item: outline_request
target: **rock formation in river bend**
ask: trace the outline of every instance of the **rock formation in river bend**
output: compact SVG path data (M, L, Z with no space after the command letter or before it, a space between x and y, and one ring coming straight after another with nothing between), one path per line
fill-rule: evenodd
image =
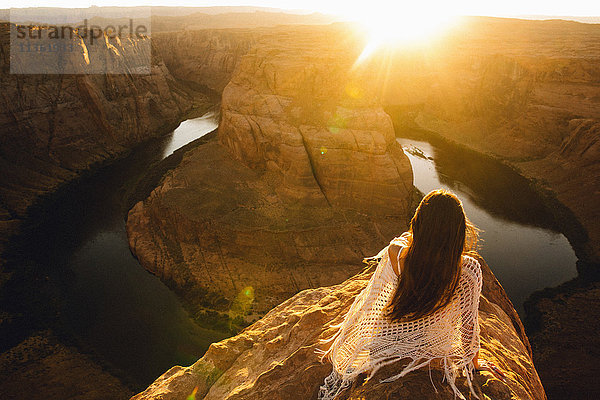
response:
M357 209L364 212L397 214L402 211L399 206L406 198L411 189L410 171L401 148L396 142L391 120L378 103L379 88L374 77L378 64L354 65L361 49L361 43L343 30L328 28L306 28L295 32L275 33L263 36L258 44L242 58L236 73L223 92L219 139L237 159L254 169L273 171L282 174L283 180L278 192L289 200Z
M366 286L370 272L363 272L336 286L305 290L271 310L267 315L236 336L211 345L206 354L190 367L172 367L143 392L133 397L132 400L182 399L194 393L196 399L213 400L254 399L314 399L323 380L331 370L330 363L321 364L314 352L319 345L317 340L327 338L335 332L332 326L340 323L355 297ZM481 357L493 362L506 372L507 382L500 381L486 372L476 373L474 386L481 398L532 400L545 400L546 395L532 362L529 345L518 316L503 290L485 263L481 260L484 273L484 286L480 303ZM441 370L432 367L431 376L437 390L432 386L427 368L416 371L392 383L378 383L382 379L397 373L401 364L397 363L383 368L369 381L356 383L341 395L339 399L377 399L382 398L405 399L455 399L454 395L447 384L441 382L443 374ZM456 382L463 393L469 392L463 377Z
M386 242L405 228L413 193L411 165L395 140L391 121L378 104L369 87L359 85L356 75L366 70L352 71L352 64L360 50L355 39L336 27L287 27L269 33L242 59L232 80L223 93L222 114L218 137L186 154L180 166L170 172L146 200L137 204L129 213L127 224L130 246L143 266L167 282L201 311L203 307L225 311L230 318L261 315L300 290L338 283L359 271L362 257L375 254Z

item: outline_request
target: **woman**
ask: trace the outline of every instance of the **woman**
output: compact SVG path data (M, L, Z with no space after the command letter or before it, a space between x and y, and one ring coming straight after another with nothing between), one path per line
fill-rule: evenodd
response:
M428 193L420 203L411 221L409 231L396 238L371 260L379 260L377 267L367 286L357 297L335 335L324 342L333 342L329 350L319 352L333 363L333 371L320 388L319 399L326 400L332 399L351 383L361 373L370 372L369 378L382 366L401 360L408 362L400 374L387 378L387 383L434 362L443 368L446 379L457 396L464 399L454 382L459 371L463 372L473 393L471 382L473 369L480 367L478 358L479 342L478 307L482 284L481 266L474 257L477 243L477 229L466 218L460 201L453 193L440 189Z

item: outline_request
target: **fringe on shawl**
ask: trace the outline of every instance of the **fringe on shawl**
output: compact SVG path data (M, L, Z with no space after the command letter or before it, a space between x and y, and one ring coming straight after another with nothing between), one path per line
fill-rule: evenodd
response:
M333 368L331 374L325 378L324 383L319 389L318 400L332 400L353 383L358 371L354 371L349 376L344 377ZM379 381L382 383L390 383L405 376L409 373L422 368L427 365L429 366L429 375L431 383L436 393L438 392L431 376L431 362L435 359L429 359L419 363L420 359L414 359L398 374ZM456 380L459 369L455 366L449 363L447 358L443 358L444 374L442 382L445 380L450 386L455 396L462 400L466 400L466 398L460 391L456 385ZM461 369L466 379L470 392L474 398L479 399L473 387L473 376L474 366L470 363ZM386 361L380 362L370 373L367 380L372 378L379 369L385 366L399 361L402 358L395 358Z
M350 380L345 380L339 375L335 369L333 369L330 375L325 378L324 384L320 387L318 395L318 400L332 400L340 393L345 389L351 385L352 381Z
M429 364L429 373L431 383L437 394L437 389L435 386L431 377L431 362L436 359L428 359L418 364L419 359L413 360L398 374L380 381L382 383L389 383L405 376L411 372L419 369ZM458 368L448 362L448 357L443 357L444 373L444 377L442 381L446 380L451 387L455 396L463 400L466 400L464 396L457 387L455 382L458 374ZM474 367L472 363L470 363L462 369L462 371L466 378L471 393L476 399L480 399L475 392L472 384ZM371 373L369 377L373 376L378 369L384 366L398 361L398 359L393 359L379 364Z
M315 353L319 356L320 362L323 363L323 361L331 352L335 346L335 342L340 336L344 331L342 328L347 321L347 319L359 297L365 293L361 292L357 297L346 314L343 319L339 324L332 325L328 328L337 329L336 333L330 337L326 339L320 339L318 343L322 345L328 343L333 342L328 350L315 349ZM382 258L389 246L385 246L377 255L363 259L363 263L367 264L366 270L372 266L379 267Z

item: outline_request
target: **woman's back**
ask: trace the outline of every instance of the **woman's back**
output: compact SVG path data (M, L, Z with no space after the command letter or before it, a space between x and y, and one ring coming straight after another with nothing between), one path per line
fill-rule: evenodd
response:
M376 339L371 345L371 355L375 358L386 353L381 348L393 341L395 351L400 351L408 357L419 357L436 358L448 356L464 358L475 353L477 349L471 349L475 343L465 343L465 339L471 338L474 342L478 337L478 333L474 329L473 319L477 316L476 311L482 283L482 278L481 268L477 260L467 255L463 255L459 282L449 304L445 307L417 320L405 321L393 321L385 315L387 307L391 301L398 284L398 277L392 266L392 261L389 256L382 260L383 264L381 279L383 287L377 299L373 298L374 304L370 314L382 316L378 322L378 328L374 331ZM377 289L371 294L375 296ZM438 335L443 331L445 335Z
M386 379L391 381L425 365L435 359L440 360L444 366L446 376L456 393L462 397L454 385L456 370L465 370L468 375L472 367L471 361L479 349L479 333L477 308L482 284L482 277L480 265L473 257L462 255L460 277L449 304L426 316L415 320L401 321L393 321L388 314L388 309L398 285L398 278L390 260L388 245L380 254L381 258L376 269L367 286L355 300L346 317L343 324L333 340L333 344L327 353L334 367L332 373L322 388L319 398L324 399L332 398L360 373L369 371L372 376L380 367L402 359L411 359L409 363L400 374ZM407 234L391 242L403 247L407 247Z

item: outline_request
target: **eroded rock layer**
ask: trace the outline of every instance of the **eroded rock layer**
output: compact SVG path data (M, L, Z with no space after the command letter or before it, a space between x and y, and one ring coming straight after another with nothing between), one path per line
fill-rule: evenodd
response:
M335 332L333 326L341 322L357 294L366 286L372 270L357 275L336 286L305 290L271 310L266 316L236 336L213 344L202 358L190 367L174 367L161 376L143 392L131 398L137 400L162 399L179 399L194 394L196 399L314 399L323 380L331 370L331 364L321 364L314 350L320 347L317 340L327 338ZM486 372L476 373L474 386L481 398L544 400L546 396L532 362L527 340L517 315L501 287L482 259L484 274L484 288L480 303L481 357L493 362L506 372L506 382L499 381ZM454 399L454 395L446 383L441 383L443 372L434 367L431 371L432 386L427 368L416 371L392 383L380 383L380 380L399 372L401 365L397 363L383 368L368 382L359 381L337 398L344 399L370 399L383 398L406 399ZM458 378L458 387L465 393L469 392L464 379Z
M372 77L380 66L378 62L355 64L363 45L352 32L340 27L292 29L263 35L259 43L241 59L239 67L223 94L219 139L237 159L254 169L274 171L282 175L283 181L277 192L288 200L314 204L329 204L336 207L349 208L369 213L398 214L410 193L412 181L409 164L396 140L391 120L379 104L379 87Z
M265 28L255 29L223 29L189 30L154 34L152 39L155 47L160 54L171 74L179 80L195 83L208 88L216 92L221 93L231 78L235 68L242 56L247 53Z
M597 378L600 370L597 360L599 355L600 337L597 333L600 328L598 316L600 315L600 283L577 279L555 288L534 294L533 299L526 306L528 317L535 329L530 329L529 336L531 340L536 365L550 399L580 399L593 398L600 389L600 383Z
M19 399L25 397L32 400L57 399L125 399L131 396L134 392L100 366L97 361L88 355L84 355L77 349L72 346L66 345L50 331L41 331L32 335L8 351L0 354L0 392L3 399Z

